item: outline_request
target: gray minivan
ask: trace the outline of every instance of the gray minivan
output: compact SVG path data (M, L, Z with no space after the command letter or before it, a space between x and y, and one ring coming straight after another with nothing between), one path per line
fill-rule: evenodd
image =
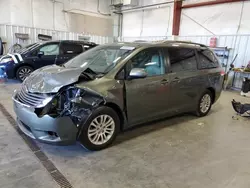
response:
M67 144L78 141L86 148L90 150L99 150L105 148L113 142L119 131L146 122L186 112L194 112L198 116L204 116L208 114L212 105L220 96L222 89L224 73L214 53L207 47L200 44L178 41L165 41L153 43L117 43L98 46L76 57L64 64L47 66L33 72L23 83L20 90L15 91L13 96L14 108L17 118L17 123L19 127L26 135L43 142L61 144Z

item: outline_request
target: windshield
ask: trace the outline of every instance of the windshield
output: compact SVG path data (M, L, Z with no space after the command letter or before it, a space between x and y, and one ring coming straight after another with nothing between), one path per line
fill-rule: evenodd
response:
M85 67L90 69L96 73L100 74L104 74L108 72L114 68L120 61L128 56L135 48L136 47L126 46L112 46L102 45L104 46L99 46L91 49L83 53L64 64L65 67L74 68L83 68Z
M19 53L21 54L33 49L39 46L40 45L42 44L40 43L33 43L31 44L30 44L22 48L18 51L16 52Z

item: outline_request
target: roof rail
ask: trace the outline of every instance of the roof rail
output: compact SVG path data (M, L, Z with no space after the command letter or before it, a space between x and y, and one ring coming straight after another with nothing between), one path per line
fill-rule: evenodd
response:
M187 41L182 41L174 40L172 41L168 40L170 41L166 41L163 43L167 42L172 43L176 43L174 42L178 43L182 43L189 44L199 45L199 46L208 48L209 47L203 44L193 42L189 41L191 42Z
M134 41L132 42L149 42L151 41L143 40L136 40Z

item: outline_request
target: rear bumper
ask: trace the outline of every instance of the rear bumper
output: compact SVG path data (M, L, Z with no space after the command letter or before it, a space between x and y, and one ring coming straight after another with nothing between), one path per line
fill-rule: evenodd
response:
M218 82L215 86L215 94L214 103L218 100L221 95L222 91L223 91L224 83L224 78L226 77L222 76L221 76L219 81Z
M69 117L65 116L66 117L55 118L49 117L51 116L46 115L41 118L38 117L34 112L31 107L24 105L19 102L13 97L13 102L14 110L17 116L17 124L23 133L32 138L42 142L53 144L67 145L75 143L76 141L78 130L76 126Z
M215 96L214 103L218 101L218 100L221 95L222 90L217 92L216 91Z

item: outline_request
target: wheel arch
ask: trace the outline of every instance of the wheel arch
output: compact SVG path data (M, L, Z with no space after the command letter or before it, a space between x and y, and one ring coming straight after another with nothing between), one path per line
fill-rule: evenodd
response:
M19 65L15 67L14 72L16 76L17 71L20 67L27 66L33 68L31 69L35 69L34 66L31 65L27 63L20 63Z
M212 103L216 102L215 101L215 89L212 87L208 87L207 90L209 90L211 92L212 96Z
M120 130L122 130L125 122L125 118L121 109L117 104L111 102L107 102L104 106L106 106L112 108L117 114L120 120Z

